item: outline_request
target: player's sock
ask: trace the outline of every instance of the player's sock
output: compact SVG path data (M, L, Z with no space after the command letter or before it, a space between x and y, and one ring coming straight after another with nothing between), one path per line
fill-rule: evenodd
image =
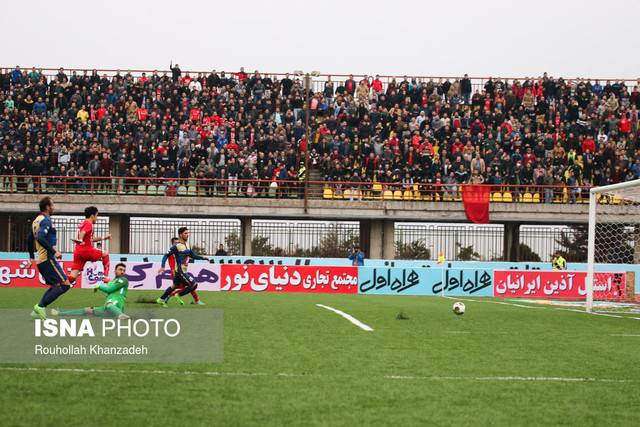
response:
M83 307L82 309L66 310L58 310L58 316L82 316L86 315L86 311Z
M184 288L184 286L181 286L176 288L171 292L170 297L175 297L178 302L180 305L184 305L184 301L179 294Z
M180 291L178 295L180 296L184 296L189 293L190 293L195 290L194 289L192 286L187 286L189 287L185 287L182 291Z
M117 305L113 304L109 304L108 306L107 304L106 311L108 311L112 316L116 317L120 317L124 316L124 313L123 312Z
M110 270L110 261L109 254L104 254L102 258L103 270L104 273L103 274L105 278L107 278L109 274Z
M174 290L174 288L170 286L165 290L163 294L160 298L161 299L165 301L167 301L171 295Z
M66 292L70 289L70 285L61 285L57 287L51 287L43 296L39 304L37 304L41 307L46 307L54 301L60 296Z
M49 303L47 302L51 299L50 295L55 288L53 287L49 287L45 292L41 298L40 303L39 301L38 306L43 308L47 306Z
M192 296L195 303L197 304L201 301L200 300L199 296L196 290L194 290L191 292L191 296Z

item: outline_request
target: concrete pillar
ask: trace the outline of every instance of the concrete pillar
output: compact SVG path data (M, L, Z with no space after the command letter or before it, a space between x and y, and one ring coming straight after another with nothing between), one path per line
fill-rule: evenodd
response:
M504 223L503 248L503 255L504 261L508 261L515 262L519 261L520 237L519 238L520 223Z
M11 218L9 214L4 213L0 215L0 252L6 252L10 251L11 229Z
M368 248L362 240L361 236L361 240L365 253L366 257L372 259L383 259L383 220L367 220L360 222L361 232L362 237L363 232L362 230L365 226L368 239Z
M252 256L252 222L251 218L241 218L241 252L243 256Z
M384 220L383 223L383 246L382 244L383 259L391 260L395 259L395 221L391 220Z
M121 215L121 224L120 228L121 232L121 239L120 244L121 254L130 254L130 215Z
M370 254L370 235L371 229L370 220L360 220L359 223L359 243L362 251L364 251L367 257L371 257Z
M129 254L130 219L129 215L114 214L109 216L109 234L111 234L111 239L109 243L109 253L125 254Z
M640 262L640 225L636 224L634 227L633 237L634 239L634 252L633 263L635 264L639 264Z

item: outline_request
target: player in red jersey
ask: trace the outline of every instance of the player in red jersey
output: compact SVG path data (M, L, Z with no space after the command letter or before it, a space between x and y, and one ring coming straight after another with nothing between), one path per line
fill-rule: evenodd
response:
M180 304L184 304L184 302L179 295L187 286L181 283L170 295L172 297L176 297ZM172 275L175 270L176 264L175 255L170 255L167 259ZM190 293L194 300L192 304L204 305L204 302L200 300L199 295L195 289ZM176 236L171 239L171 247L177 244L179 240Z
M95 262L101 260L103 265L104 275L103 281L108 284L109 280L108 277L110 265L110 261L108 252L94 247L92 243L111 239L110 235L99 237L94 236L94 226L98 217L98 209L94 206L90 206L85 209L85 219L79 227L77 238L71 240L76 244L73 255L73 260L69 277L72 283L82 271L87 262Z

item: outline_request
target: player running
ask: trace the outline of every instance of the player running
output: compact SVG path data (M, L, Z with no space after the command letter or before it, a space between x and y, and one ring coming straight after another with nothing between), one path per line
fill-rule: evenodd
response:
M181 306L185 304L179 293L185 289L186 285L182 283L176 287L170 295L170 297L175 297ZM206 304L200 300L199 295L195 289L190 292L193 299L192 304L202 305ZM167 259L169 264L170 269L172 273L172 278L175 270L176 263L174 254L170 254ZM180 240L176 237L171 238L171 246L176 245Z
M76 244L73 255L73 262L71 267L70 278L71 282L75 281L77 277L81 274L87 262L95 262L101 260L103 265L104 282L109 283L108 277L110 265L110 261L108 252L94 247L92 243L102 241L108 240L112 237L108 234L102 237L94 237L94 225L97 220L99 212L95 206L89 206L84 210L85 218L78 230L77 238L71 240Z
M99 307L89 307L73 310L61 310L51 309L51 315L56 316L82 316L115 317L121 319L126 319L130 317L123 313L127 295L129 282L125 274L126 266L122 263L118 263L115 267L115 278L107 284L100 284L94 288L94 292L100 291L107 294L103 306Z
M32 223L31 231L27 238L27 245L30 258L28 264L29 268L35 260L39 272L49 287L42 297L39 303L34 306L30 316L35 319L39 318L43 320L47 318L45 308L59 297L70 289L70 283L64 271L57 260L61 258L62 254L54 248L57 243L56 232L51 220L51 216L54 211L54 204L51 197L45 197L39 201L40 214Z
M156 303L167 308L167 303L171 295L180 285L184 285L184 289L177 294L181 297L195 290L198 286L193 279L187 275L187 268L190 259L199 260L208 260L208 258L196 254L186 245L189 237L189 231L187 227L180 227L178 230L178 242L170 248L169 252L163 256L161 265L158 274L162 274L165 270L166 263L169 257L173 255L175 259L175 265L173 268L173 284L166 289L161 297L156 300Z

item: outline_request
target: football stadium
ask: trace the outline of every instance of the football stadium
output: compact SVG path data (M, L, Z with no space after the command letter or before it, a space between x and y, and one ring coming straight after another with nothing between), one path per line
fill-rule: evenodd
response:
M67 11L41 1L32 22L37 34L23 36L23 45L0 45L0 215L0 369L2 425L126 426L131 425L640 425L640 81L632 29L640 16L639 6L615 0L626 11L620 21L603 24L587 3L579 9L542 0L540 10L496 1L464 2L460 12L448 5L400 3L392 8L403 18L385 14L393 6L330 1L325 5L248 3L240 17L237 6L114 1L103 4L64 2ZM540 34L539 24L568 35L594 25L607 29L592 46L575 46L575 52L553 53L556 34ZM534 28L520 28L511 14L536 21ZM146 33L140 17L154 12L154 28ZM538 54L521 52L535 32ZM10 31L25 32L18 20L5 23ZM595 61L608 48L618 60ZM108 44L103 38L107 25L114 31ZM12 4L7 16L25 14Z

